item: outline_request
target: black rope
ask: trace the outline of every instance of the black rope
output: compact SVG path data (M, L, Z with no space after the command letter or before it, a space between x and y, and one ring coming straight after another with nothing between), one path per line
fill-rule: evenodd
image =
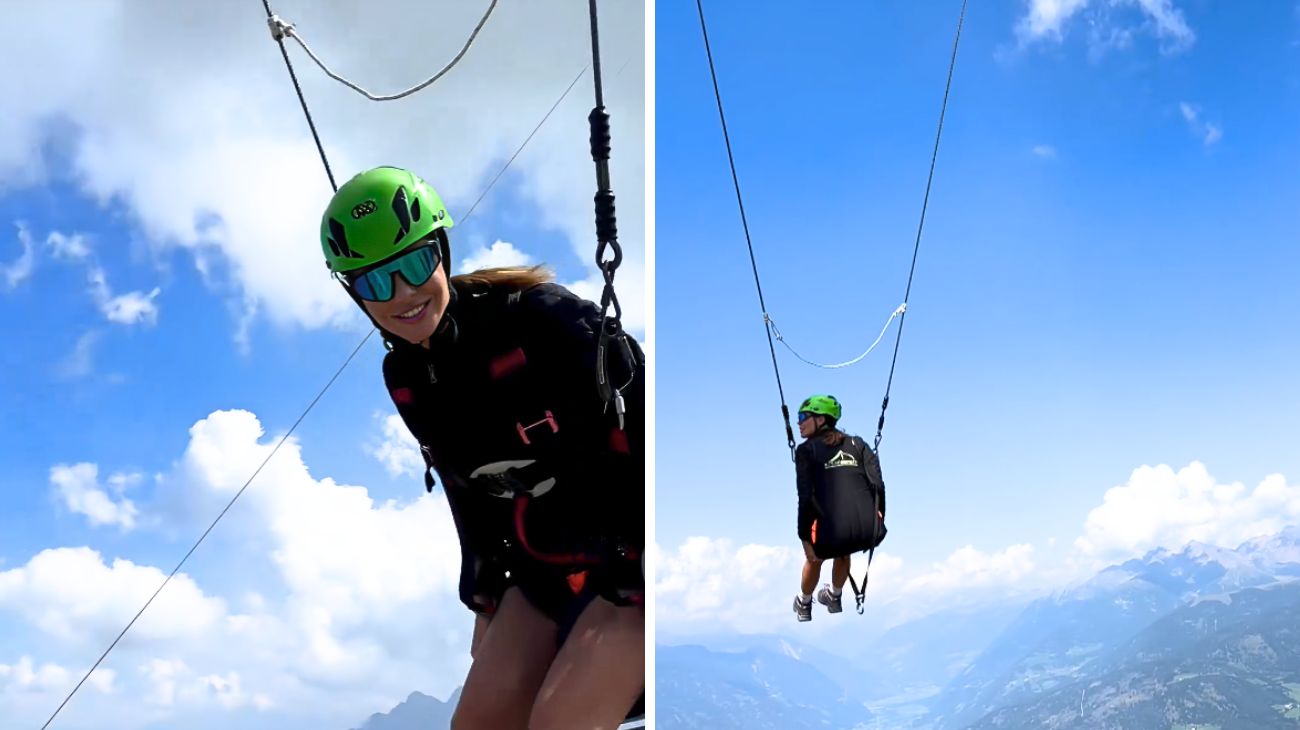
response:
M932 184L954 70L967 1L963 0L956 29L935 141L932 155L909 275L903 304L904 310L900 316L893 356L874 443L873 450L877 451L882 438L886 411L888 406L906 314L906 307L912 286Z
M73 689L41 728L45 730L78 690L124 636L190 557L224 516L310 412L369 339L375 330L371 330L352 352L272 450L246 482L209 526L154 593L103 653L77 685Z
M795 443L789 415L769 324L770 320L765 304L739 182L731 146L707 31L701 0L696 0L700 23L702 33L725 143L739 209L759 300L764 319L764 327L768 342L781 403L782 416L792 460L794 457Z
M595 259L604 281L601 299L601 317L596 356L598 392L607 410L612 405L617 415L620 430L624 426L625 408L621 390L630 384L630 380L621 387L615 387L610 379L608 363L611 350L615 350L628 366L628 371L634 375L633 354L621 324L622 309L614 287L615 274L624 257L618 239L615 210L615 197L611 188L609 166L612 139L609 117L604 105L598 26L597 0L589 0L589 11L595 105L589 115L591 152L596 170L597 191L594 200L597 243ZM606 260L607 251L612 257Z
M315 125L285 46L282 33L278 31L273 31L273 38L277 43L280 49L298 98L305 115L332 189L336 193L338 188ZM270 6L269 0L262 0L267 17L268 24L273 24L275 17Z

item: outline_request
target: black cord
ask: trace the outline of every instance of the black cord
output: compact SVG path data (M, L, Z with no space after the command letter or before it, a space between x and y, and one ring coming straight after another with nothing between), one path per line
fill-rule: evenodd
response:
M878 451L879 445L882 439L885 416L889 401L906 314L906 306L909 299L916 266L934 173L957 55L958 48L967 2L963 0L956 30L933 151L926 186L903 305L903 311L900 316L893 355L873 449Z
M706 27L701 0L696 0L700 23L702 33L725 143L729 163L755 282L759 300L764 319L764 327L767 338L777 384L788 445L794 459L795 441L789 419L789 415L769 324L770 320L766 308L745 210L728 131Z

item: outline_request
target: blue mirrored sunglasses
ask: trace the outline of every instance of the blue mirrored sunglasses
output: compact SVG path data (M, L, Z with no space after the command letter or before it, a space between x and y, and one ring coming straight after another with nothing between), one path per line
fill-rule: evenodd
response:
M414 287L419 287L428 281L440 264L440 252L436 243L430 243L410 250L387 262L370 269L357 272L346 272L342 275L345 282L361 299L374 302L385 302L392 299L395 292L394 275L400 274L407 283Z
M800 425L805 421L815 416L815 414L807 412L799 412L797 415L797 421Z

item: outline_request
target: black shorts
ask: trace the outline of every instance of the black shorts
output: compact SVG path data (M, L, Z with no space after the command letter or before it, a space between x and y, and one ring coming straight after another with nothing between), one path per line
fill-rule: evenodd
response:
M632 593L644 593L644 580L638 567L634 577L629 570L620 570L616 576L606 572L589 572L582 579L572 578L559 572L542 569L514 575L510 579L510 584L518 587L525 599L558 626L557 643L562 646L582 613L596 598L605 597L617 605L636 605L620 597Z

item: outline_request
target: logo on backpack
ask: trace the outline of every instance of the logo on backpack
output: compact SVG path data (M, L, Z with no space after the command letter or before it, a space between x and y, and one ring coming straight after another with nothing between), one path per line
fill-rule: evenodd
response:
M841 450L825 464L826 469L845 467L857 467L860 465L857 459L843 450Z

